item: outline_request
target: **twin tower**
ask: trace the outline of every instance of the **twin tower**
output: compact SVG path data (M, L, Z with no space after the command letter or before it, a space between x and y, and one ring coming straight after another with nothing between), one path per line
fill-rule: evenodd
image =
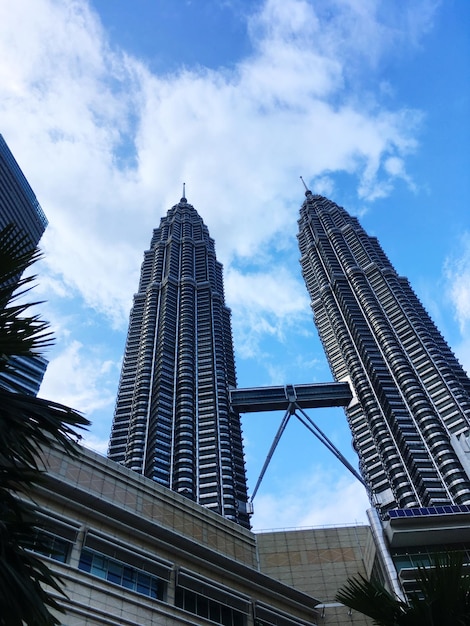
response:
M308 190L300 212L298 237L302 271L310 297L314 318L335 381L349 383L353 398L345 410L359 462L359 469L373 505L382 517L391 510L446 506L457 507L470 505L470 380L405 278L398 275L376 239L368 236L355 218L331 201ZM161 220L144 255L138 291L134 296L109 448L109 457L243 526L250 527L240 417L231 401L230 390L237 387L229 308L225 305L221 264L216 259L214 242L196 209L183 197Z

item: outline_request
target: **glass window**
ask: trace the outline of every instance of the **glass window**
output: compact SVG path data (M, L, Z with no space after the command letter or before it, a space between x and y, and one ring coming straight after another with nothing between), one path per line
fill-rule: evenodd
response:
M180 587L176 587L175 605L187 611L215 622L224 626L245 626L246 622L246 617L244 613L195 592Z
M91 573L102 578L106 578L107 568L107 560L105 557L95 554L93 557L92 565L91 569Z
M196 613L196 595L197 594L186 591L185 594L185 601L184 606L185 610L186 610L194 614Z
M232 613L233 621L233 626L244 626L245 622L243 615L243 614L237 611L233 611Z
M66 564L72 544L71 542L60 537L47 532L38 531L34 539L31 549L36 552L44 556Z
M212 621L220 623L221 619L220 610L220 605L214 601L210 601L209 606L209 619Z
M232 626L232 611L229 607L223 606L221 606L221 621L223 625L224 626Z
M163 598L159 598L159 589L164 587L163 586L161 582L160 584L157 579L153 577L151 577L150 586L150 597L157 599L161 599Z
M209 615L209 600L203 596L198 596L197 601L197 614L202 617L206 617L206 619Z
M396 568L398 572L405 568L409 568L413 565L411 565L411 560L409 556L410 555L401 555L397 556L393 556L393 560Z
M111 582L118 584L122 584L122 580L123 568L119 563L113 561L109 561L108 566L107 579Z
M82 551L79 563L79 569L109 581L136 592L153 598L162 600L164 593L165 583L156 577L129 566L115 559L85 548Z
M137 591L145 595L150 595L150 576L147 575L142 573L138 573L137 578Z
M135 572L133 568L124 565L123 570L122 585L127 588L130 589L134 589L135 587Z
M84 550L83 550L81 554L79 565L79 569L90 573L92 564L93 556L91 552Z

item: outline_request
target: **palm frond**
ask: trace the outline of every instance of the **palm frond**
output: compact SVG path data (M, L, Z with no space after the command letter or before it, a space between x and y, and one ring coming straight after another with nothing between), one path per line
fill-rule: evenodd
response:
M382 584L374 580L369 581L360 575L349 580L336 596L336 600L357 611L372 618L375 624L383 626L470 626L470 573L466 568L462 554L457 552L446 552L435 556L430 567L418 566L416 580L417 590L409 595L407 603L389 593Z
M24 271L41 258L41 251L37 248L32 248L28 238L15 224L10 224L0 230L0 307L4 308L12 296L13 291L21 292L23 288L31 283L36 278L33 276L23 276Z
M37 626L53 626L61 622L49 612L49 608L59 612L64 612L49 590L52 590L58 594L66 596L62 588L62 581L50 571L46 563L30 550L34 543L46 543L48 537L39 526L36 509L32 503L22 500L13 493L6 493L6 489L0 489L0 626L9 626L13 624Z
M375 624L386 626L396 626L401 623L400 620L406 612L407 605L397 597L388 592L380 582L374 579L370 581L358 573L358 577L350 578L347 582L337 593L335 599L349 607L372 618Z
M35 397L13 392L0 388L0 464L9 467L14 466L27 467L37 470L43 469L38 465L42 458L43 448L59 448L72 455L78 452L74 442L82 438L75 429L87 427L90 421L78 412L58 403Z
M63 594L61 581L51 571L45 562L30 550L47 541L47 536L41 528L35 506L21 498L19 494L30 494L32 488L41 481L46 467L44 455L47 449L59 448L67 454L75 455L80 452L75 442L81 437L76 431L87 426L90 422L79 413L61 404L8 390L0 383L0 626L54 626L61 623L49 610L62 611L51 591ZM32 287L35 276L23 276L23 272L41 257L38 250L31 250L28 240L12 225L0 231L0 372L16 369L14 357L29 357L41 355L41 351L53 342L48 323L35 314L29 314L28 310L39 303L25 303L24 299Z
M440 625L445 624L466 625L470 624L470 574L464 560L464 555L458 551L450 551L434 555L431 566L429 567L418 566L416 579L418 588L416 592L410 594L409 601L411 611L416 617L428 621L423 623Z
M26 315L27 310L35 306L40 302L23 302L25 295L29 292L36 277L32 275L24 276L24 272L42 256L37 249L31 249L27 238L21 235L16 227L9 225L0 231L0 371L9 368L9 359L13 356L38 356L44 348L52 344L54 335L50 332L48 323L40 319L38 315Z

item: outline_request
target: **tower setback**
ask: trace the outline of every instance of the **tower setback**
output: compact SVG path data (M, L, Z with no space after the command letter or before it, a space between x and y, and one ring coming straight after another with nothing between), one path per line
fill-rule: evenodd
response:
M246 527L250 526L246 510L247 490L239 415L230 409L229 388L237 386L231 330L230 311L225 304L221 264L216 259L214 243L202 219L184 196L168 213L153 232L150 248L144 254L139 286L132 308L109 448L109 457L208 508Z
M376 239L367 235L357 220L333 202L308 190L300 214L298 235L302 271L310 296L314 319L333 374L337 381L349 381L355 397L346 412L359 460L360 470L367 484L372 503L383 513L392 508L431 507L442 505L470 505L470 487L468 457L468 439L470 432L470 380L405 278L398 275Z

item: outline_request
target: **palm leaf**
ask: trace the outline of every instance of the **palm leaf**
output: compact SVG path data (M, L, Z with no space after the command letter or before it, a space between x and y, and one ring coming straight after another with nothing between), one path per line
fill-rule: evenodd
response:
M388 592L380 582L374 579L370 581L359 574L357 577L349 579L345 585L340 589L336 595L335 599L349 607L372 618L375 624L386 626L396 626L401 623L401 620L407 609L407 605L397 597Z
M427 620L427 624L433 625L450 624L457 626L470 624L470 575L464 563L463 553L456 551L434 554L431 567L418 566L417 577L418 590L410 595L409 601L410 605L410 610L417 619Z
M49 329L48 323L40 319L38 315L24 315L31 308L41 303L24 302L24 298L29 292L36 277L32 275L24 276L24 272L42 256L38 249L30 249L30 245L27 237L22 235L12 224L0 230L0 371L10 368L9 359L13 356L38 356L44 348L52 344L53 336Z
M45 452L51 448L58 448L71 456L80 453L75 443L80 437L76 430L88 426L88 420L76 411L57 403L5 389L0 379L0 626L54 626L61 623L49 610L62 611L52 592L63 594L61 581L52 573L46 563L30 550L48 540L41 527L35 506L22 499L19 494L29 494L32 488L40 482L46 467ZM31 250L28 240L12 225L0 231L0 372L15 369L14 357L30 357L40 355L42 350L53 342L48 323L35 314L29 314L30 307L38 304L24 303L35 277L22 275L41 256L36 249Z
M41 258L41 251L37 248L32 248L28 237L23 233L12 223L0 230L0 308L4 309L8 303L12 300L12 295L15 290L16 294L14 300L24 295L31 289L32 284L35 279L34 275L24 275L24 272L35 262Z
M40 470L43 464L42 453L45 448L59 448L72 455L78 453L78 449L74 444L74 440L79 440L81 436L76 431L77 427L82 428L88 425L89 421L79 413L63 405L43 399L13 392L0 388L0 464L4 467L13 467L18 466L35 470Z
M345 586L337 593L336 600L357 611L372 618L375 624L383 626L470 626L470 575L466 568L462 554L457 552L447 552L435 556L430 567L418 566L416 578L417 590L409 595L408 602L404 602L388 592L382 584L377 581L369 581L360 575L356 578L349 579Z
M7 511L4 506L0 508L2 512L0 528L0 625L5 626L29 624L37 626L53 626L61 622L49 612L50 607L59 612L63 612L59 604L51 594L43 588L46 586L58 593L63 594L60 579L51 573L46 564L27 548L32 547L32 539L36 532L36 512L33 506L16 498L15 506Z

